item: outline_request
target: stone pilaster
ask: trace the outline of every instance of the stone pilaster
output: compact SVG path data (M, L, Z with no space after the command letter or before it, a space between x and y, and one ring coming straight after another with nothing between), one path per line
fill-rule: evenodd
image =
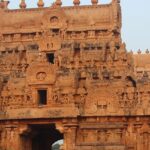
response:
M75 150L76 136L76 131L77 127L75 126L70 126L72 127L67 127L65 128L64 137L65 141L64 139L64 147L65 149L63 150Z
M3 126L2 130L1 131L1 140L0 145L2 149L9 150L21 150L20 147L20 139L18 129L19 128L15 125L6 125L8 126Z

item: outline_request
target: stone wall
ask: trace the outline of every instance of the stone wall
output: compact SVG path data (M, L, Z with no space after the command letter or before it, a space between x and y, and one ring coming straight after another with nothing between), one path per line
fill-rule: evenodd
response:
M7 1L0 2L0 16L1 20L0 25L0 146L2 150L34 150L32 143L38 132L41 134L39 130L34 131L32 126L38 125L42 129L46 127L47 131L53 131L46 126L52 123L56 125L56 129L64 136L64 144L61 149L70 150L96 150L100 149L109 150L150 150L150 145L149 128L150 122L149 118L150 112L149 56L149 53L136 55L127 51L125 43L122 42L121 35L121 9L119 0L112 0L111 4L97 5L97 1L92 0L93 5L85 6L79 6L80 0L74 0L74 6L61 7L61 1L57 0L50 8L43 8L43 1L39 0L38 4L39 8L33 9L25 9L26 6L25 1L22 0L20 5L21 9L13 10L7 9ZM55 136L51 136L54 142ZM142 76L139 75L142 70Z

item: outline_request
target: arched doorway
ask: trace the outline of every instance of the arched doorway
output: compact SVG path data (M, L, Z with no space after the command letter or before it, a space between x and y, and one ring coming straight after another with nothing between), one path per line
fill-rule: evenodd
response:
M53 148L52 146L56 141L63 140L63 138L64 138L62 133L61 133L56 129L55 124L49 124L51 125L47 124L49 125L33 125L31 126L32 134L32 150L54 150L51 148Z

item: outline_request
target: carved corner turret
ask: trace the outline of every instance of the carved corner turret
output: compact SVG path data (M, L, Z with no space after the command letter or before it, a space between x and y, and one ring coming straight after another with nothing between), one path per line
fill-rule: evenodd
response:
M119 29L120 30L121 30L122 24L122 14L121 9L120 0L112 0L112 3L111 3L113 7L114 12L113 10L114 16L114 27Z

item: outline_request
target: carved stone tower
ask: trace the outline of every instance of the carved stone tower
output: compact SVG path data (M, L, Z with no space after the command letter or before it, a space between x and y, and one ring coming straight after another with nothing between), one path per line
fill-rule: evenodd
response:
M53 150L54 144L59 140L64 141L60 148L62 150L150 150L150 82L149 78L150 72L150 55L147 49L146 54L127 52L125 43L122 42L121 35L121 9L119 0L113 0L108 4L98 4L98 0L91 0L92 5L80 5L80 0L73 0L74 6L62 6L62 0L57 0L51 7L44 8L44 0L38 0L38 8L26 9L26 5L25 0L21 0L20 9L14 10L7 9L8 1L1 1L0 4L0 103L0 150Z

